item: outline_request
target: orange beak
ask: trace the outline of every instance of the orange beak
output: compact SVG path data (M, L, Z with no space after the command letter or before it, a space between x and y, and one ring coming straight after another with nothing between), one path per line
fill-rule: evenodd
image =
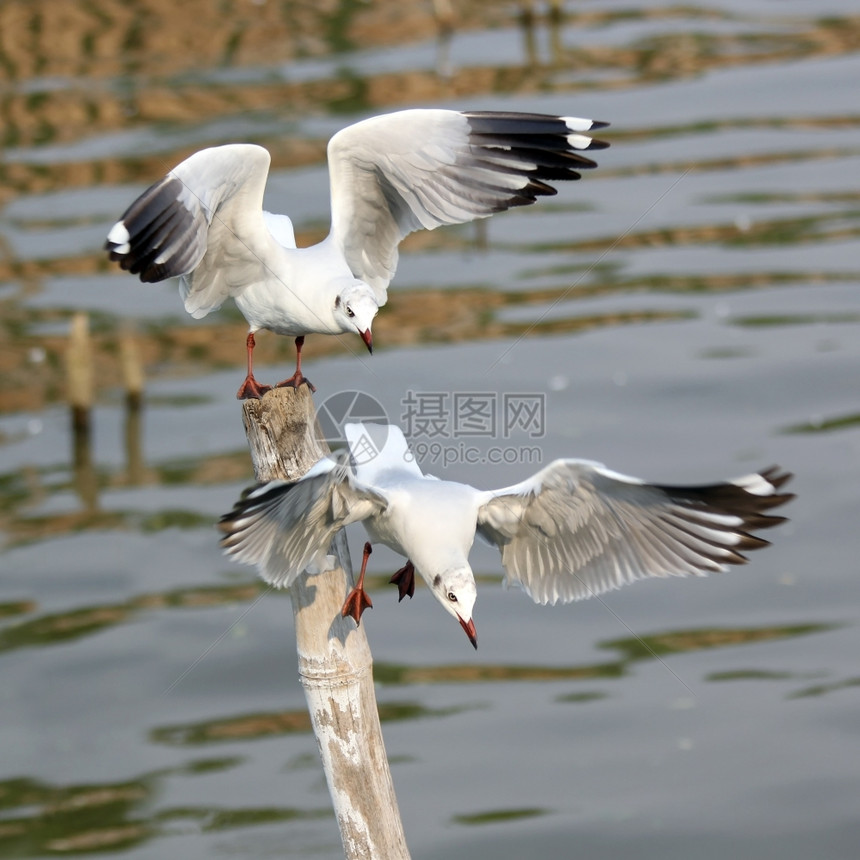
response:
M373 340L371 331L372 330L368 329L363 332L360 332L360 335L368 350L368 352L372 354L373 350Z
M475 649L477 651L477 637L475 625L472 619L468 623L458 616L458 619L467 636Z

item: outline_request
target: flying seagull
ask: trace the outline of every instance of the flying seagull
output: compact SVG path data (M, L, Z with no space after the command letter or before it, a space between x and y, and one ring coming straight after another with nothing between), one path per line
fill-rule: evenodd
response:
M328 236L316 245L297 249L291 219L263 211L262 204L270 162L268 150L252 144L233 144L201 150L186 159L141 195L110 230L105 246L110 258L145 282L158 282L177 275L187 313L201 319L232 297L248 322L246 378L236 395L241 399L259 397L270 388L257 382L253 373L254 334L263 328L296 339L296 373L278 385L299 385L308 381L301 372L301 351L306 334L357 333L372 353L371 325L397 268L399 242L412 231L471 221L557 193L550 182L580 178L579 170L597 166L581 152L609 146L584 134L607 124L591 120L526 113L418 109L395 112L361 121L334 134L328 145L332 223Z
M742 552L769 545L751 532L777 525L786 519L766 512L794 498L780 490L792 475L775 467L726 482L702 486L671 486L646 483L587 460L559 459L519 484L496 490L479 490L466 484L424 476L397 426L365 423L344 426L349 451L319 461L297 482L272 481L252 487L220 521L223 550L239 562L256 565L265 580L278 587L290 585L302 571L321 572L331 567L327 551L337 530L362 520L371 541L383 543L409 560L394 576L402 597L412 594L416 570L442 606L458 620L475 648L478 640L472 615L477 586L467 558L476 533L500 549L505 586L518 585L538 604L555 604L588 598L646 577L703 576L747 561ZM372 604L363 587L371 543L367 543L358 582L344 603L343 612L359 622L363 610Z

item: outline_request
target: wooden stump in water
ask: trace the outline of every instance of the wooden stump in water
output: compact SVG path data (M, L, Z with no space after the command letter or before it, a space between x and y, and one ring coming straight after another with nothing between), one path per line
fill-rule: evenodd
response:
M89 319L86 313L76 312L71 320L66 357L66 394L70 408L73 432L76 437L89 437L91 422L91 412L94 400L94 381L93 352L89 329Z
M88 314L78 311L72 316L65 359L66 369L66 394L70 409L74 485L86 511L95 511L98 507L98 481L92 458L92 414L95 395L95 378L93 349L90 335Z
M302 574L290 588L295 621L299 671L340 830L347 860L409 860L408 852L381 733L372 675L372 657L363 628L341 615L341 608L353 582L346 538L341 531L328 552L338 559L337 569L317 575ZM257 480L297 480L330 451L318 429L316 413L309 387L271 389L262 399L243 401L243 417Z
M119 351L121 372L126 396L126 405L129 412L139 411L142 405L144 385L144 376L143 365L137 340L131 330L126 326L121 330L119 340Z

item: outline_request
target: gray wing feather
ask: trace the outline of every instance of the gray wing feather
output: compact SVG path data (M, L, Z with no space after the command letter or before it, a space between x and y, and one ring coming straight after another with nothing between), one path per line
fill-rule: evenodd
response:
M580 170L597 166L580 152L608 146L581 133L605 125L591 120L535 114L496 112L460 112L445 110L406 110L372 118L347 127L332 137L328 147L332 211L332 236L342 251L354 275L372 286L381 305L398 263L398 244L409 232L486 217L511 207L533 203L538 196L557 193L548 181L578 179Z
M221 518L218 526L224 535L220 541L225 553L241 563L256 565L263 579L277 587L289 586L305 569L314 574L327 569L326 558L332 539L339 530L350 523L362 520L385 509L388 503L380 494L356 483L348 465L343 458L337 461L326 459L315 465L306 477L296 482L272 481L254 486L244 494L232 511Z
M599 464L574 460L558 460L520 485L488 493L478 515L478 533L499 547L506 573L505 585L518 584L538 603L567 602L591 597L643 578L692 575L701 576L747 561L741 551L765 547L768 542L751 534L751 530L770 527L785 520L764 512L794 497L777 491L791 476L772 469L724 483L698 487L674 487L649 484L609 471Z
M270 161L269 153L262 147L249 144L234 144L204 149L190 156L136 199L111 230L105 246L110 258L145 282L156 282L181 275L180 291L188 313L197 318L203 317L255 279L254 275L280 246L268 229L262 208L262 203Z

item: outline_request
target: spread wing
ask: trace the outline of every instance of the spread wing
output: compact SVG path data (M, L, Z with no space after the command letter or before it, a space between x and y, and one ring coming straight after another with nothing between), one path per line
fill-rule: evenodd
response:
M551 181L579 179L579 170L597 166L580 152L609 146L582 133L607 124L586 119L506 112L460 112L445 110L405 110L365 120L341 130L329 142L328 155L331 184L332 237L344 255L354 275L372 286L381 305L386 300L386 289L396 270L399 242L412 231L471 221L512 207L533 203L538 196L555 194Z
M267 217L286 246L293 232L263 213L262 203L270 162L270 155L263 147L247 144L232 144L202 150L189 157L146 191L132 204L110 231L105 246L110 258L145 282L158 282L174 276L183 276L180 288L187 312L198 319L219 307L226 298L239 292L275 259L281 246L267 226Z
M239 562L256 565L263 579L277 587L289 586L304 569L314 574L329 568L325 560L332 540L339 530L350 523L362 520L386 509L387 501L377 492L356 482L344 456L337 460L326 458L319 462L298 482L271 481L257 485L246 492L230 512L221 518L218 526L225 536L220 540L225 553Z
M506 573L504 585L519 584L535 602L544 604L584 599L647 577L702 575L747 561L741 552L766 546L768 542L751 534L753 530L774 526L785 519L765 513L794 497L777 491L792 476L773 468L724 483L697 487L656 486L608 470L599 464L575 460L557 460L522 484L488 493L478 515L478 533L499 547Z

